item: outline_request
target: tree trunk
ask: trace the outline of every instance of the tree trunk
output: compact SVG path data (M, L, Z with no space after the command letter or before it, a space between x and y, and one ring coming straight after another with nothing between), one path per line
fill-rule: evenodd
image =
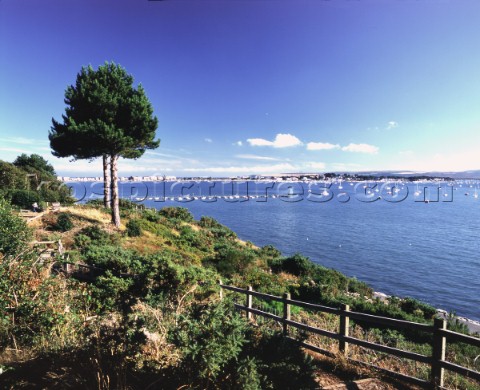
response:
M108 166L109 166L108 157L108 155L103 155L103 164L104 186L104 207L107 208L111 208L111 203L110 190L111 184Z
M120 226L119 200L118 193L118 176L117 167L118 155L112 155L110 161L111 183L111 206L112 222L118 229Z

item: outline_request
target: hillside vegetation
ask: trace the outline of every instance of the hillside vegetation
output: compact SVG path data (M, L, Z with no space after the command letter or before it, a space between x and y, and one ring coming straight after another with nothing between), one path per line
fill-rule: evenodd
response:
M234 293L220 300L218 281L276 295L289 292L295 299L337 307L347 302L353 310L430 324L435 313L434 308L413 299L391 299L387 303L372 298L373 290L362 282L313 263L301 254L285 257L273 246L255 247L252 243L240 241L234 232L208 216L196 221L187 209L168 207L161 210L144 209L125 201L121 202L122 225L120 230L112 228L108 211L98 204L64 207L57 213L46 213L29 228L3 199L0 203L0 224L4 239L0 241L0 359L1 379L9 388L164 389L190 388L253 389L307 389L319 387L321 365L318 360L282 338L279 324L258 319L253 327L233 309ZM388 345L429 354L426 336L386 329L373 329L364 324L353 324L351 334ZM427 379L428 367L418 367L403 361L353 348L353 356ZM296 320L335 331L339 323L333 316L294 308L292 315ZM93 265L96 273L89 281L70 277L60 271L64 262ZM39 257L43 247L29 244L33 241L58 241L62 242L66 252L49 258ZM471 366L476 352L459 343L448 352L457 363ZM329 370L354 379L365 374L359 369L353 369L340 358L330 363ZM336 342L310 336L309 341L337 353ZM449 377L449 385L472 389L476 386L459 377ZM262 310L274 313L281 309L273 303L263 303Z
M63 204L72 204L75 200L70 195L70 190L62 183L57 180L53 166L47 162L44 158L36 154L28 155L22 154L12 163L7 162L0 160L0 197L6 200L17 208L32 210L32 203L37 203L41 209L45 209L48 202L60 202Z

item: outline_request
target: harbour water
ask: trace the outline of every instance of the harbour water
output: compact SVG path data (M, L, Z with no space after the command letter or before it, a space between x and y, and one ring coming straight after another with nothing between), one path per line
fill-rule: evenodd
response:
M241 239L250 241L259 246L272 244L286 255L300 253L308 257L314 262L339 271L368 283L376 290L390 295L414 297L442 309L476 320L480 320L480 204L475 183L426 183L422 184L376 183L249 183L176 182L136 183L120 183L121 196L157 209L169 206L187 207L197 219L204 215L213 217L236 232ZM74 183L75 196L83 201L102 195L101 183Z

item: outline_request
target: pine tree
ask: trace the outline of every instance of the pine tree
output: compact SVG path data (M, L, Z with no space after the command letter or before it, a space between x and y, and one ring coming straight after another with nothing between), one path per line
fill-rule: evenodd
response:
M140 84L136 89L133 85L133 77L120 65L107 62L96 70L89 66L83 68L77 76L76 83L67 88L65 94L66 108L62 123L52 119L52 125L49 136L52 153L59 157L71 157L75 159L91 159L103 157L105 206L111 205L112 213L112 221L118 228L120 225L118 186L118 169L117 165L119 157L134 159L141 157L147 149L153 149L159 146L160 141L154 139L159 120L153 115L153 108Z

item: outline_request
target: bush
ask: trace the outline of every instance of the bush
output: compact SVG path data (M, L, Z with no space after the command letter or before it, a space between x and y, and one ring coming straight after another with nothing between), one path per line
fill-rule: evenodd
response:
M105 243L109 241L109 234L103 230L97 225L91 225L80 230L79 234L85 235L86 236L96 243Z
M224 370L231 361L236 361L246 340L247 323L231 308L222 303L194 307L188 315L180 318L178 325L171 333L170 338L180 349L183 355L183 369L191 381L197 383L203 388L208 387L209 382L220 383L219 378L224 374ZM255 369L250 362L245 368L242 377L250 373Z
M121 247L112 245L89 245L83 253L83 260L88 264L97 266L105 270L109 270L115 273L128 273L137 271L141 266L141 256L137 253L133 251L125 249Z
M274 259L279 257L281 256L281 252L278 249L271 245L266 245L260 249L260 255L265 257Z
M16 256L23 249L32 236L32 234L23 219L12 213L11 206L5 201L0 199L0 254Z
M315 266L308 258L303 256L299 254L295 254L295 255L287 258L275 260L270 263L271 267L274 272L285 272L289 273L293 275L300 276L307 275L312 272Z
M199 232L196 231L189 226L185 225L180 228L180 240L179 245L185 244L191 247L197 248L203 250L208 250L206 244L207 246L207 239L201 231Z
M76 247L79 248L85 248L90 245L92 241L91 238L86 235L82 234L79 234L75 236L74 241Z
M162 218L160 214L155 210L149 209L147 209L143 211L141 217L146 220L153 223L159 223Z
M272 389L315 389L319 387L315 380L315 365L312 358L304 353L302 349L289 340L284 338L282 334L278 333L271 335L264 333L257 339L255 344L249 344L246 353L251 356L254 356L257 363L257 369L263 382L261 387ZM252 366L249 370L253 370Z
M0 160L0 188L5 190L12 189L25 189L27 184L26 179L25 172L12 164L4 161Z
M39 196L36 192L25 190L14 190L11 194L11 202L12 204L24 209L32 209L32 204L37 203L41 200Z
M200 226L208 229L212 236L216 238L220 238L233 239L237 237L236 233L231 230L214 219L209 217L202 216L199 222Z
M231 277L235 274L245 275L246 271L254 265L255 259L254 252L246 248L239 249L227 243L223 244L220 244L215 247L216 253L213 257L205 260L204 264L213 266L222 276Z
M216 279L218 276L210 270L203 267L190 264L184 266L177 263L179 255L175 253L160 252L141 258L142 268L137 275L136 282L135 295L144 297L149 304L154 304L165 299L175 301L182 299L184 305L185 304L196 297L210 294L218 288ZM187 294L196 284L199 287L195 289L195 294Z
M56 226L55 224L55 229L59 231L64 232L68 231L74 227L73 223L69 214L67 213L60 213L57 219Z
M130 237L137 237L141 236L142 232L141 227L137 219L132 219L128 221L126 225L127 231L127 235Z
M413 298L407 297L400 302L400 306L402 310L409 314L412 314L418 317L422 317L426 319L431 319L436 313L436 309L428 304L421 302Z
M0 261L0 322L0 351L3 352L10 347L18 350L28 346L28 350L32 352L46 347L60 348L78 342L79 330L83 320L77 314L78 307L84 305L86 296L82 287L78 287L73 281L46 275L44 265L39 264L37 253L26 250L22 255L8 261ZM14 384L11 388L18 387Z
M247 357L239 361L236 371L236 375L235 382L239 389L246 390L258 390L262 389L261 378L258 371L258 364L255 358L251 358L247 356Z
M159 211L160 215L161 215L169 219L185 221L183 222L191 222L194 220L193 216L187 208L179 207L165 207Z

